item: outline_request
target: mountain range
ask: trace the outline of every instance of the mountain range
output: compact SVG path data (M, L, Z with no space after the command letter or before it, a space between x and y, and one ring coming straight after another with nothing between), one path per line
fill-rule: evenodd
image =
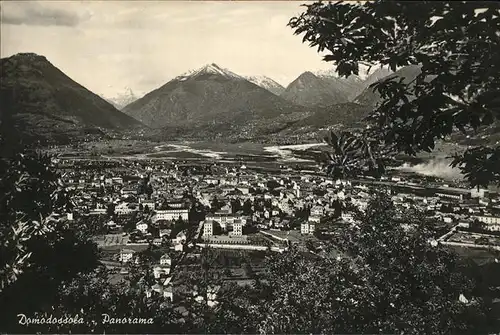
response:
M282 126L284 122L295 121L308 115L308 110L292 103L251 82L244 77L236 74L215 64L209 64L201 68L181 75L171 80L164 85L125 107L122 111L153 128L165 128L167 132L203 134L216 137L228 135L250 137L271 131Z
M100 97L74 81L53 65L45 57L30 53L22 53L0 60L1 77L0 86L0 103L2 110L0 115L3 138L21 138L25 141L37 140L52 141L69 141L71 138L93 134L102 135L108 130L124 131L125 130L143 128L142 124L135 119L119 111L113 106Z
M242 76L213 63L185 73L176 77L138 99L131 89L107 101L74 81L53 65L45 57L34 54L19 54L1 60L2 79L0 89L0 96L2 105L1 126L12 135L61 141L80 138L92 134L103 136L116 133L147 137L153 133L163 139L212 139L233 140L267 138L274 136L309 135L331 127L344 128L363 127L362 120L380 97L368 85L391 74L387 70L379 69L363 80L359 77L339 78L331 71L313 73L309 71L303 73L285 88L269 77L263 76ZM419 72L418 67L406 67L397 72L411 79Z

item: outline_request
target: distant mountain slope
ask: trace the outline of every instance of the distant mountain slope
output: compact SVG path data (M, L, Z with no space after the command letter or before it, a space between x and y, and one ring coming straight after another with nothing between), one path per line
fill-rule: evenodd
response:
M284 129L280 131L277 137L288 138L298 138L303 141L307 141L321 138L320 134L329 129L336 129L334 130L347 129L364 128L365 124L363 120L368 114L371 108L350 102L349 102L316 109L314 113L298 121L291 123Z
M318 77L328 81L336 87L347 96L350 101L356 97L364 88L364 80L356 75L351 75L347 78L342 77L338 77L338 75L333 68L332 70L320 71L313 73Z
M380 67L375 70L363 81L363 85L365 88L378 81L392 74L394 72L384 67Z
M405 78L404 81L406 83L410 82L420 74L420 66L416 65L409 65L411 66L406 66L393 73L383 77L381 75L385 74L383 69L379 72L372 73L374 74L366 80L370 82L360 95L354 99L354 102L362 105L371 106L375 106L380 100L380 95L368 86L380 80L391 78L396 76Z
M266 76L247 76L246 79L251 82L261 87L266 89L272 93L278 96L282 94L285 89L285 87L284 87L271 78L270 78Z
M122 113L106 101L74 81L53 65L45 57L30 53L24 53L1 59L0 64L1 72L0 97L2 128L18 132L19 137L27 136L33 139L40 138L44 139L65 138L91 133L96 134L102 133L102 129L123 130L142 126L138 121Z
M299 105L311 107L312 106L326 106L346 102L349 100L349 95L346 91L345 85L342 84L337 80L321 78L315 75L311 72L308 71L303 73L291 83L287 87L281 95L284 99Z
M322 128L332 126L347 126L345 127L363 126L363 120L368 114L371 108L351 102L345 102L347 103L338 104L322 108L305 118L294 123L294 127L301 127L306 126Z
M154 128L164 128L169 132L199 135L212 132L223 135L240 133L249 135L280 127L282 122L299 119L307 115L307 111L300 106L295 105L273 94L267 90L228 70L222 68L215 64L210 64L175 78L159 88L147 94L142 98L125 107L123 111L129 115Z

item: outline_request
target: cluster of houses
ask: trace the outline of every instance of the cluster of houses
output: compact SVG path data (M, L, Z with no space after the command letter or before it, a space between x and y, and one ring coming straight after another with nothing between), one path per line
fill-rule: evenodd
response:
M199 242L226 245L234 248L251 245L248 235L261 231L298 229L302 235L313 235L326 229L324 223L336 220L351 223L355 222L355 213L340 204L348 203L361 212L366 210L373 193L373 188L386 190L396 206L402 209L415 208L425 211L438 222L464 228L479 227L486 231L500 231L500 199L497 194L481 189L456 189L439 182L435 188L419 187L415 177L407 180L399 175L385 180L382 188L372 180L334 180L318 173L298 173L289 169L276 174L254 171L241 166L217 165L208 163L201 167L186 163L168 165L161 162L132 162L126 161L122 164L98 169L80 169L73 164L63 171L63 180L68 188L77 191L72 200L74 205L67 218L74 221L76 217L105 217L114 216L115 220L108 220L111 227L121 226L117 222L126 218L136 219L133 223L134 233L143 236L152 236L154 243L160 244L165 237L171 240L174 250L183 251L186 234L183 230L172 236L172 226L179 220L198 227ZM158 264L152 264L155 284L148 288L147 295L157 293L173 300L171 284L171 261L168 255L163 255ZM124 246L119 255L119 260L124 264L134 261L134 251ZM198 213L195 219L192 213Z

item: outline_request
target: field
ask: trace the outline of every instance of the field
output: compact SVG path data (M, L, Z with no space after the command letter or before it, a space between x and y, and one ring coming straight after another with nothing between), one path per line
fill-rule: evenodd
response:
M471 260L475 262L480 265L487 263L493 262L497 258L499 257L497 252L491 250L470 248L457 246L449 246L449 248L458 254L462 259Z
M472 244L491 245L500 246L500 237L492 235L475 233L463 232L456 232L446 241L453 242Z

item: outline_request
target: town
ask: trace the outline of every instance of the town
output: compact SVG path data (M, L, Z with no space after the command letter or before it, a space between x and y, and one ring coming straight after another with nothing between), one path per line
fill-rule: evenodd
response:
M72 207L67 209L67 220L91 233L100 250L102 263L114 272L113 280L120 281L147 274L151 277L147 285L143 285L146 297L160 295L173 302L182 294L182 278L176 274L188 271L204 249L216 253L216 267L221 268L223 281L243 285L251 285L256 274L262 271L262 261L268 252L283 252L292 246L306 253L321 256L324 251L324 241L335 235L346 225L356 224L356 214L365 210L375 189L387 193L398 208L421 210L435 222L435 240L454 248L500 250L500 195L484 189L471 189L432 177L392 170L379 180L368 177L352 180L333 180L318 168L317 171L282 166L274 171L264 171L250 168L241 162L221 163L215 160L205 161L149 161L54 158L53 162L60 171L66 188L72 195ZM209 304L216 304L216 288L206 298Z

